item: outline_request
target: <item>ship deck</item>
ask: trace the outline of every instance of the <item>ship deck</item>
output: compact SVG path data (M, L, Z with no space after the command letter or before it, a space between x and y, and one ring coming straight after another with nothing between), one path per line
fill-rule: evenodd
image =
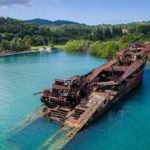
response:
M87 102L83 104L79 104L72 112L71 115L66 120L63 124L62 128L61 128L50 137L39 149L39 150L50 149L55 150L59 150L65 146L81 129L85 126L92 117L97 110L101 111L100 110L101 107L103 109L104 105L103 107L105 101L112 100L111 98L110 100L110 94L106 93L98 92L93 92L89 97L88 101ZM75 113L77 113L78 112L82 112L80 116L77 119Z

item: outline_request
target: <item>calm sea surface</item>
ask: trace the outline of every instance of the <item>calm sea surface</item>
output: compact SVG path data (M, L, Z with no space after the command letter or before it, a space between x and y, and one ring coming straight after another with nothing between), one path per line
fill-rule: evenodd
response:
M33 54L22 56L9 57L5 58L0 58L0 150L18 150L18 148L24 150L35 150L53 133L60 127L59 125L40 119L34 122L29 126L20 132L12 136L11 137L10 128L14 126L20 120L40 106L41 104L38 96L33 96L33 93L38 92L42 89L50 86L55 78L60 78L64 79L73 75L81 75L86 73L92 69L106 62L105 60L99 59L86 54L66 54L61 51L56 51L49 54ZM108 112L91 124L85 129L80 132L63 150L137 150L150 150L150 65L147 65L142 84L110 109Z

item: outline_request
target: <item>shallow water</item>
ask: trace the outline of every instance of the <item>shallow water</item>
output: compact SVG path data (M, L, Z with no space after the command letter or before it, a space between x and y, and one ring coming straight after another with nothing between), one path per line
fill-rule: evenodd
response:
M0 59L0 119L1 117L0 126L0 150L15 150L19 149L28 150L32 150L36 149L54 132L55 132L60 126L42 119L35 121L29 126L20 132L10 137L9 129L16 124L16 123L41 105L39 100L39 96L33 96L33 93L38 92L45 87L49 87L55 78L60 78L64 79L73 75L79 75L84 74L105 62L105 60L99 59L86 54L66 54L61 51L57 51L49 54L34 54L22 56L9 57ZM125 149L131 150L135 149L140 150L150 150L150 95L149 91L150 83L149 76L150 78L150 66L147 66L144 76L143 83L139 87L124 98L119 103L115 105L104 115L79 133L63 150L97 150L101 149L104 150L127 150ZM10 140L18 146L10 144Z

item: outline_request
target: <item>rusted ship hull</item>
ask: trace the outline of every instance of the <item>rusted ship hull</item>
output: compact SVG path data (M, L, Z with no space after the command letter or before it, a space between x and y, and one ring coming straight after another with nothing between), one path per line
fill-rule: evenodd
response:
M90 118L89 122L86 123L84 127L91 123L91 122L95 120L102 115L103 115L104 112L108 110L111 106L121 100L122 100L123 97L126 96L126 95L137 87L139 86L143 79L143 77L145 65L144 66L144 67L138 75L137 73L137 75L133 81L129 82L127 86L122 89L122 91L121 91L115 95L114 96L113 100L104 107L106 108L101 109L101 107L97 109L97 111L92 118Z
M128 48L122 51L117 54L117 58L93 70L89 73L83 76L75 76L67 80L56 80L53 85L52 89L47 89L42 92L41 100L45 105L44 113L46 114L45 116L51 120L62 123L69 122L68 120L71 120L69 125L74 122L79 123L80 117L85 115L88 110L90 110L90 102L91 100L99 102L99 107L94 107L95 111L93 112L92 116L93 117L89 116L89 120L91 120L101 112L109 107L129 92L138 85L138 84L142 79L143 74L146 63L148 59L148 53L150 50L150 45L133 45ZM102 99L100 102L93 97L98 97ZM96 93L95 95L91 93ZM94 106L94 101L93 104ZM90 121L85 121L88 122Z
M133 89L142 81L145 65L148 59L148 54L150 51L150 45L145 45L133 44L127 48L117 53L116 58L105 64L93 70L87 74L82 76L75 76L66 80L55 80L54 84L52 85L52 89L45 89L44 91L40 92L41 96L41 101L44 103L43 116L53 121L61 123L63 126L58 132L53 135L49 139L41 148L42 149L48 148L58 150L62 148L66 144L82 129L94 119L98 117L115 103L119 101L122 97L126 95ZM64 133L58 140L54 140L60 132Z

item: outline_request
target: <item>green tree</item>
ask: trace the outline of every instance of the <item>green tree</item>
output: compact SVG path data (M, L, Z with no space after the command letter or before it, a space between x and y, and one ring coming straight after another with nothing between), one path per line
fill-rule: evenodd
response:
M2 40L0 46L1 51L10 50L10 46L8 41L6 40Z

